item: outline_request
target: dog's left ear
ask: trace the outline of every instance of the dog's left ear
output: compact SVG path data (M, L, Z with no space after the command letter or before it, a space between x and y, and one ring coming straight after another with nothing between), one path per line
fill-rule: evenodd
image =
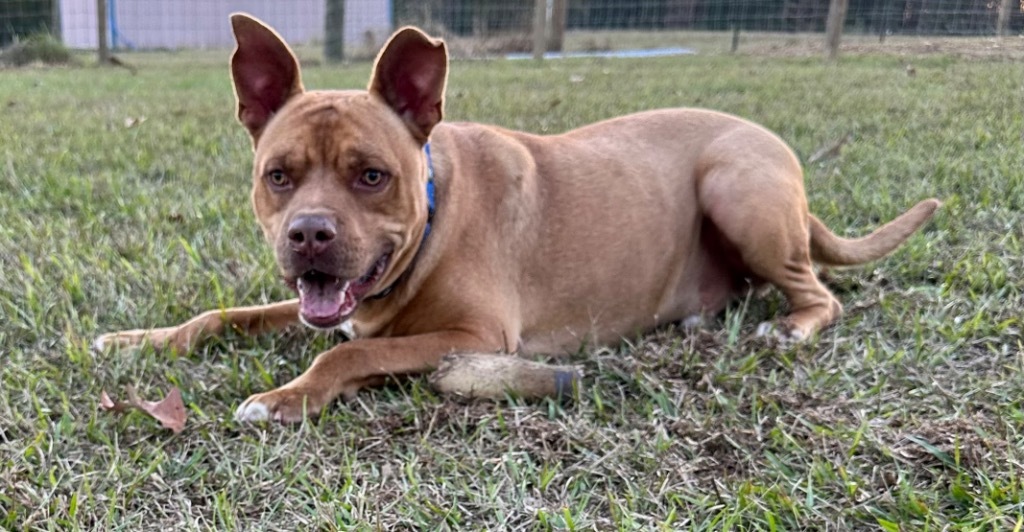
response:
M292 97L302 93L304 89L300 77L298 61L283 39L271 28L255 18L243 13L234 13L230 18L237 45L231 59L231 71L237 99L237 117L249 132L255 146L264 128L274 114Z
M406 123L416 139L425 143L432 129L443 118L443 103L448 67L448 56L445 44L442 40L431 38L421 30L413 27L405 27L398 30L389 40L376 59L373 76L369 85L369 91L383 99Z

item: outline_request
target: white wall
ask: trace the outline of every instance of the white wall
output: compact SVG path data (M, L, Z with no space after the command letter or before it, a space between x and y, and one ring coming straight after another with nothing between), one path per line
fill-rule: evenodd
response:
M224 48L234 46L227 15L237 11L247 12L269 23L290 43L300 44L323 40L325 0L110 0L114 3L119 46L143 49L166 48ZM378 43L382 41L392 29L390 0L346 0L344 36L347 43L362 43L367 30L374 33ZM97 48L97 31L96 0L60 0L62 35L67 46L74 48Z

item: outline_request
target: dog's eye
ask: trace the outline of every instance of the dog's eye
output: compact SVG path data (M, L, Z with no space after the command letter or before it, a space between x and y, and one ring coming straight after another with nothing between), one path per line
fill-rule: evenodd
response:
M360 185L370 188L377 188L383 185L387 178L387 174L381 170L373 169L366 169L360 178Z
M273 169L268 172L266 178L269 183L275 188L279 189L288 187L290 184L290 180L281 169Z

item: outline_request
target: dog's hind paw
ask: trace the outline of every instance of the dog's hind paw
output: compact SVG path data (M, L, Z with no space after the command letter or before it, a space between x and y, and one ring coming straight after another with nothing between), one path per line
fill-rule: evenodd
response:
M704 319L702 315L696 314L697 315L692 315L682 320L681 325L682 329L687 332L693 332L703 328L704 324Z
M781 347L788 347L806 340L804 333L798 329L777 324L773 322L763 322L757 326L755 336L775 341Z

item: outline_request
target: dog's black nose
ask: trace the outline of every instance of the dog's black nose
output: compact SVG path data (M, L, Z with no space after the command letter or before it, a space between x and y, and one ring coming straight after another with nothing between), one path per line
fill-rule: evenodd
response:
M292 220L288 228L288 236L292 250L301 256L314 257L322 253L336 237L337 231L335 223L327 217L319 215L300 215Z

